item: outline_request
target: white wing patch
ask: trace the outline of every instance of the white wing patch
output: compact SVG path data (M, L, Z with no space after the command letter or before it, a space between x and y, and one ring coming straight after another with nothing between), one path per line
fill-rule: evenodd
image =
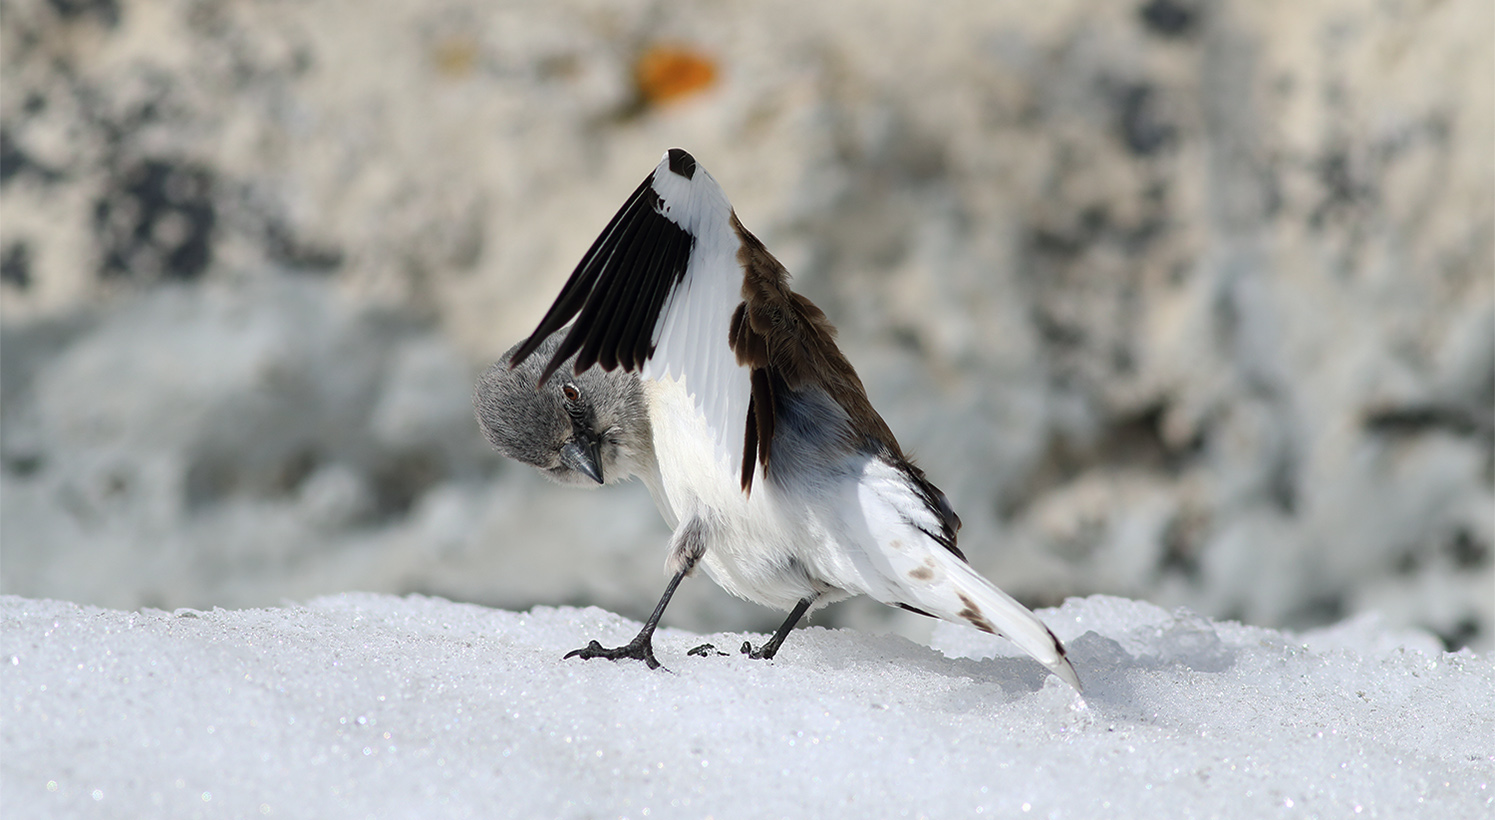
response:
M661 199L660 212L695 238L686 273L667 299L652 333L656 348L641 370L642 377L652 379L671 378L682 382L714 435L718 457L734 480L741 472L751 386L749 370L739 365L729 343L730 318L742 299L743 271L737 255L741 242L731 224L732 207L718 184L699 164L689 180L671 170L668 153L655 170L653 186Z

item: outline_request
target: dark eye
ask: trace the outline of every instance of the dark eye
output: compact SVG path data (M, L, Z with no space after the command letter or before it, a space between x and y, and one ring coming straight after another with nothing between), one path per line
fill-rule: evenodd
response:
M582 397L581 392L574 384L567 383L562 386L565 410L575 424L582 424L587 410L581 401Z

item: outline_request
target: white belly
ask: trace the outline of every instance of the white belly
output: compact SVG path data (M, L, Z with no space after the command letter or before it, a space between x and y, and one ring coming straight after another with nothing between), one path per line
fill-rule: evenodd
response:
M804 505L785 504L779 491L767 483L759 471L750 494L742 491L740 476L718 448L715 435L682 384L673 380L645 380L658 475L645 478L665 520L673 527L696 516L706 522L707 547L700 563L715 582L736 596L782 610L792 609L800 600L817 594L824 604L847 597L816 568L827 552L824 537L804 513Z

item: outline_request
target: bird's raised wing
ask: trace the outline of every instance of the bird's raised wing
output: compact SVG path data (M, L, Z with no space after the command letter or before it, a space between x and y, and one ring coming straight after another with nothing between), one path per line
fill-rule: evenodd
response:
M640 371L643 378L681 380L715 436L719 456L748 489L753 471L752 455L760 440L746 432L753 399L751 361L740 362L732 338L734 316L744 301L744 268L739 256L742 242L731 206L718 184L686 151L672 148L595 240L532 335L513 353L511 367L529 356L551 335L575 319L541 376L542 384L574 353L576 373L593 366Z

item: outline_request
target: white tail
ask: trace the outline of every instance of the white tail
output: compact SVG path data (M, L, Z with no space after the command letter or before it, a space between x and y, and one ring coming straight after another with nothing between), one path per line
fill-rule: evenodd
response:
M947 582L925 590L923 598L929 605L938 607L927 611L946 620L967 623L982 631L1003 636L1048 668L1077 691L1082 691L1082 687L1060 641L1031 611L983 577L958 557L948 553L940 558L947 573Z
M1006 638L1080 692L1082 687L1060 641L1032 612L975 571L968 563L928 535L939 530L941 522L900 471L876 459L868 461L857 487L858 505L867 537L854 539L870 548L866 565L859 562L866 593L886 604L907 606L954 623L963 623Z

